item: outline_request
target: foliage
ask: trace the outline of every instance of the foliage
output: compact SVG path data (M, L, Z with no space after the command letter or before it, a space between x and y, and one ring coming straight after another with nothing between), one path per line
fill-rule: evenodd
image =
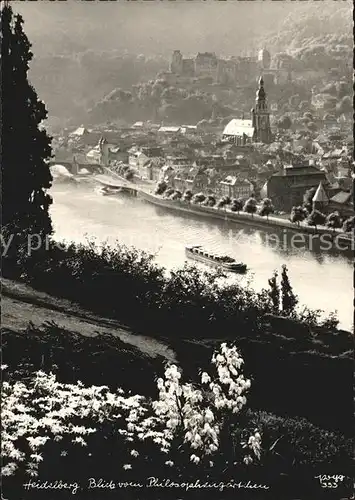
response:
M355 223L355 217L353 216L345 220L343 224L342 229L345 232L350 232L354 231Z
M186 201L191 201L191 200L193 196L193 194L191 190L186 190L183 195L183 199Z
M202 204L206 206L212 207L216 205L216 199L214 195L208 195Z
M162 181L158 182L155 190L155 194L160 195L164 194L166 191L168 187L167 183L165 181Z
M272 276L268 281L268 282L270 289L268 292L268 294L271 300L272 306L272 310L275 314L279 314L280 304L280 289L278 285L277 280L278 275L276 271L275 271Z
M265 216L268 217L269 215L270 214L274 212L274 207L270 198L265 198L262 200L262 204L259 213L261 216Z
M295 310L298 303L298 297L294 293L291 285L289 279L287 272L288 271L286 265L282 265L281 282L281 294L282 314L289 316L294 316L296 312Z
M333 228L340 228L342 225L342 220L338 211L336 211L331 213L327 216L326 223L327 226Z
M250 197L245 203L243 208L244 212L249 213L253 215L257 210L257 206L256 201L254 197Z
M170 187L168 187L163 194L164 196L165 197L170 198L168 197L172 197L172 194L173 196L175 192L174 188Z
M293 223L295 223L299 224L299 222L301 222L306 218L307 214L307 212L305 208L301 206L295 206L293 207L292 208L290 218Z
M173 190L175 191L171 194L170 198L173 200L179 200L182 198L182 194L181 191L177 190Z
M133 179L134 177L134 171L130 169L128 169L124 174L124 178L129 181Z
M345 457L349 454L351 447L351 439L347 439L335 432L327 431L313 425L304 418L284 418L270 414L264 411L252 412L248 409L248 413L254 425L261 429L263 437L263 445L270 467L279 467L282 462L290 471L295 467L309 463L316 464L332 463L334 459L334 448L338 449L340 453ZM312 443L312 447L307 445L308 441Z
M237 199L233 199L231 203L231 211L240 213L239 212L243 209L243 204L242 200Z
M292 122L291 118L287 115L284 115L277 123L277 127L280 129L286 130L291 128L292 126Z
M312 210L307 219L307 221L308 225L315 226L320 225L324 225L326 221L326 217L323 213L318 210Z
M14 16L10 5L5 5L1 10L1 25L2 29L1 52L2 80L1 92L2 100L2 179L2 224L5 226L10 224L18 228L22 227L35 234L48 235L52 233L51 219L48 211L52 200L47 191L51 187L52 179L48 162L51 156L51 140L44 129L38 128L47 115L44 103L38 99L36 92L27 79L27 74L33 55L30 49L31 45L23 29L23 18L19 15Z
M3 262L4 277L23 280L35 288L71 300L85 308L128 324L133 328L146 330L149 323L149 330L159 337L168 327L171 338L179 338L183 331L185 336L196 335L194 324L199 323L199 333L205 337L214 337L221 328L234 333L237 327L242 331L257 331L263 328L265 321L265 304L261 302L258 295L247 286L221 284L219 272L207 271L202 273L192 266L185 266L181 269L169 273L154 262L154 256L118 244L114 246L98 245L92 239L81 245L67 244L50 240L37 251L28 252L26 235L20 235L12 243L14 251L11 256L4 252L7 239L2 240ZM112 289L125 291L118 300L116 294L112 294Z
M197 193L192 197L191 201L196 204L201 203L205 201L206 197L203 193Z

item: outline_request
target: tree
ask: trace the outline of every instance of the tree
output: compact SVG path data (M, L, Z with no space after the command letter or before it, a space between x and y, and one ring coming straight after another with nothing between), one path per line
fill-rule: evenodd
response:
M23 18L19 15L14 15L11 7L6 4L1 11L1 58L2 80L1 85L2 125L2 224L43 235L48 235L53 232L49 209L52 199L46 191L51 187L52 178L48 161L51 157L51 139L44 129L40 129L39 125L47 117L47 111L43 102L39 100L35 90L28 81L27 74L33 55L30 49L31 45L23 29Z
M292 124L292 121L290 117L286 115L285 114L277 123L277 127L280 129L286 130L291 128Z
M345 220L342 227L342 231L345 232L351 232L354 230L355 224L355 218L354 216Z
M291 220L291 222L296 223L299 227L299 223L305 219L306 217L306 209L300 206L296 206L292 207L290 218Z
M240 213L240 209L241 211L243 207L243 202L241 200L237 199L233 199L231 205L231 211Z
M308 225L315 226L316 229L317 227L317 225L324 225L326 221L326 217L323 213L318 210L312 210L312 211L309 215L307 221Z
M158 195L162 195L167 189L167 183L164 181L159 181L157 185L155 190L155 194Z
M223 208L230 204L231 202L231 198L228 196L224 196L218 201L217 206L219 208Z
M124 173L124 178L129 181L133 179L134 178L134 174L133 170L129 169Z
M205 201L206 197L203 193L198 193L193 196L191 201L196 204L197 203L201 203Z
M268 281L268 285L269 283L270 290L268 290L268 295L271 300L272 306L272 310L274 314L278 314L279 313L280 303L280 291L279 287L277 283L277 277L278 275L276 271L274 271L273 275Z
M243 208L244 212L252 214L252 217L257 210L257 208L256 200L254 197L250 197L245 203Z
M211 195L208 195L208 196L206 200L206 205L210 207L212 207L216 205L216 200L215 196Z
M180 200L182 198L182 194L181 191L177 190L175 190L171 195L170 197L171 199L177 201L175 200Z
M191 190L186 190L183 195L183 199L188 202L192 200L193 194Z
M269 215L274 212L274 207L271 200L272 199L266 198L264 199L263 199L261 207L259 213L262 216L266 216L268 220L268 217Z
M173 195L175 191L172 187L168 187L165 191L164 193L164 197L169 197Z
M340 215L338 211L334 211L336 212L333 212L327 216L326 223L327 226L333 228L340 228L342 225L342 223Z
M298 297L295 295L291 286L287 272L288 271L286 265L282 265L281 282L281 293L282 313L287 316L291 316L295 313L295 309L298 303Z

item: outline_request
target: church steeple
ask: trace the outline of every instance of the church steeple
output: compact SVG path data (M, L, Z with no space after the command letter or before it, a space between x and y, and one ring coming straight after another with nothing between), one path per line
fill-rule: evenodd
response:
M255 129L255 141L265 143L270 143L272 139L269 114L267 103L266 93L264 87L264 80L262 75L259 80L259 85L256 94L255 106L255 110L252 114L253 126Z
M266 93L264 87L264 81L262 75L259 80L259 87L256 93L256 109L259 110L267 110L266 95Z

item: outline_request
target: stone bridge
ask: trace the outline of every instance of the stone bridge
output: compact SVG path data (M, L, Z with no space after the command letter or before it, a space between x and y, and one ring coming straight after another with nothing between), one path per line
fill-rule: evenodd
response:
M103 172L103 170L101 166L97 164L82 163L78 162L75 164L74 162L66 161L57 161L53 160L49 162L49 166L58 165L56 164L61 165L67 168L69 172L75 175L78 173L77 169L80 169L85 168L89 172L94 174L95 173L99 173Z

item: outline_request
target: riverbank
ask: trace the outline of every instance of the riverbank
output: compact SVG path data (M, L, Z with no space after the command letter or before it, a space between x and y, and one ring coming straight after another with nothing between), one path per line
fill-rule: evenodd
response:
M155 194L147 189L137 188L137 194L140 199L160 207L179 212L189 213L200 216L234 222L269 231L276 229L282 229L298 234L296 235L305 234L312 238L324 239L324 242L327 246L333 242L339 250L352 250L355 248L353 239L339 229L333 229L323 226L311 227L305 223L295 224L284 218L274 216L264 217L257 214L251 214L243 212L234 212L227 208L209 207L180 200L170 200ZM324 249L329 251L330 247Z
M351 235L337 228L329 228L326 226L310 226L304 221L295 224L287 218L270 215L267 217L256 214L251 214L244 212L233 212L229 207L218 208L217 206L211 207L205 206L200 204L182 200L170 200L154 193L155 186L152 182L136 179L131 183L118 174L106 168L103 175L96 175L96 181L110 187L122 187L126 192L154 205L168 210L207 218L233 222L250 227L263 230L266 232L279 231L283 231L291 234L292 240L292 244L309 243L314 239L319 241L322 246L319 250L324 251L333 249L346 252L355 250L355 242ZM308 241L300 241L301 235L306 235Z

